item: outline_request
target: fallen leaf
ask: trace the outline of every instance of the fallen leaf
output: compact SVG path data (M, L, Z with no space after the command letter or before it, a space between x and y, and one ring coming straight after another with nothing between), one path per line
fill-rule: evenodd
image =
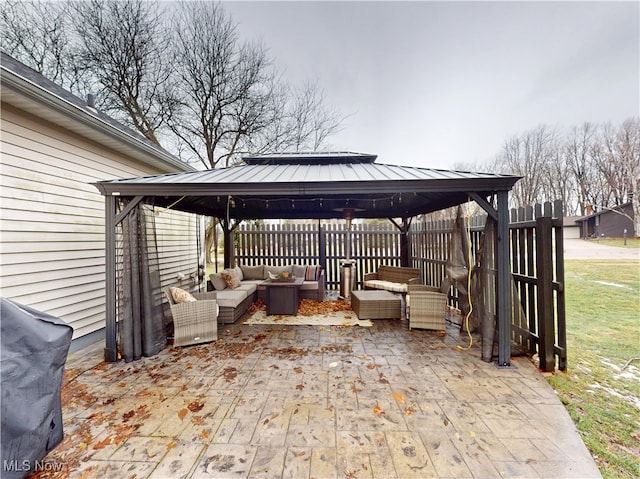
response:
M108 446L111 445L112 441L111 437L107 437L93 446L94 451L95 450L98 450Z
M184 420L185 417L188 413L189 412L187 408L182 408L178 413L178 417L182 420Z
M302 374L303 372L302 368L298 367L295 367L294 370L297 374Z
M209 430L205 430L207 429L201 431L198 437L201 439L205 439L209 438L210 432L209 434Z
M298 384L296 387L297 390L302 390L304 389L304 385L302 384Z
M382 408L378 405L376 405L373 409L374 414L379 414L383 413L383 412Z
M403 394L399 392L394 392L394 394L393 395L395 400L399 402L404 404L406 402L405 398Z
M195 413L203 409L204 405L204 403L196 402L198 401L193 401L187 406L190 411Z
M304 451L297 451L293 453L295 457L300 457L305 455L307 453Z
M123 415L122 417L124 422L128 421L128 420L134 416L136 412L133 410L130 411L124 414Z

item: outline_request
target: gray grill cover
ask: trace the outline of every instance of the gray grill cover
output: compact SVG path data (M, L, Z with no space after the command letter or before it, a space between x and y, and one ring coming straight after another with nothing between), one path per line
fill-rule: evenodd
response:
M64 367L71 342L73 329L58 318L4 298L0 298L0 337L1 411L1 478L19 478L24 476L58 444L62 441L63 433L61 402L61 390Z

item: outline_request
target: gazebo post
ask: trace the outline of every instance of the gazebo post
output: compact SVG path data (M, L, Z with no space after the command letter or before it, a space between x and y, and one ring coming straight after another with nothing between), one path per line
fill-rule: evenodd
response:
M398 224L393 218L388 218L391 223L400 231L400 263L402 267L410 267L410 252L408 232L411 224L412 218L404 216L402 218L402 224Z
M409 238L408 233L410 225L410 222L407 217L402 217L402 226L400 230L400 247L401 267L410 267L410 257Z
M115 285L116 271L115 251L116 245L115 229L116 223L116 198L108 193L105 197L105 284L106 288L105 293L105 340L104 359L108 362L113 362L117 361L117 336L115 303L116 299Z
M511 367L510 361L511 351L511 283L509 235L508 191L497 191L497 307L499 334L498 341L498 367L503 368Z
M222 224L224 243L224 268L231 268L235 265L232 264L233 258L233 251L234 247L233 236L233 230L230 226L228 221L224 220L220 223Z

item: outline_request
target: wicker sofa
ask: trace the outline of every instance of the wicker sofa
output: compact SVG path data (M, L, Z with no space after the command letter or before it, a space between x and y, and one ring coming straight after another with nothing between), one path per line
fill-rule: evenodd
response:
M366 273L364 277L364 289L375 289L386 290L395 293L407 293L407 284L420 284L420 270L417 268L401 267L381 265L375 273Z
M209 280L208 289L214 291L220 311L218 317L218 323L233 323L243 316L247 310L256 299L266 300L266 289L262 283L272 275L279 274L286 271L297 277L304 277L305 280L300 288L299 297L323 301L325 296L324 273L319 266L307 265L296 265L280 266L258 265L254 266L240 265L232 269L241 284L234 288L229 288L222 276L222 272L211 274Z

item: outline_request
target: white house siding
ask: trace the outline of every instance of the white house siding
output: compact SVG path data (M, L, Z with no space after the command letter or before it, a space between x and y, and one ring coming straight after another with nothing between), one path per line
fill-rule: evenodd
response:
M64 129L3 103L0 124L1 139L0 192L0 295L61 318L74 328L74 339L99 330L105 326L105 304L104 199L91 183L101 180L166 173L115 152ZM180 229L179 237L191 237L193 216L181 214L191 219L175 220L174 224ZM169 270L173 270L192 254L188 251L171 251Z
M161 266L161 283L163 287L176 286L191 290L197 287L198 252L203 242L199 242L196 234L198 221L201 221L199 216L183 213L178 211L155 208L155 220L159 261ZM199 230L202 237L204 231L202 227ZM186 236L185 231L193 232Z

